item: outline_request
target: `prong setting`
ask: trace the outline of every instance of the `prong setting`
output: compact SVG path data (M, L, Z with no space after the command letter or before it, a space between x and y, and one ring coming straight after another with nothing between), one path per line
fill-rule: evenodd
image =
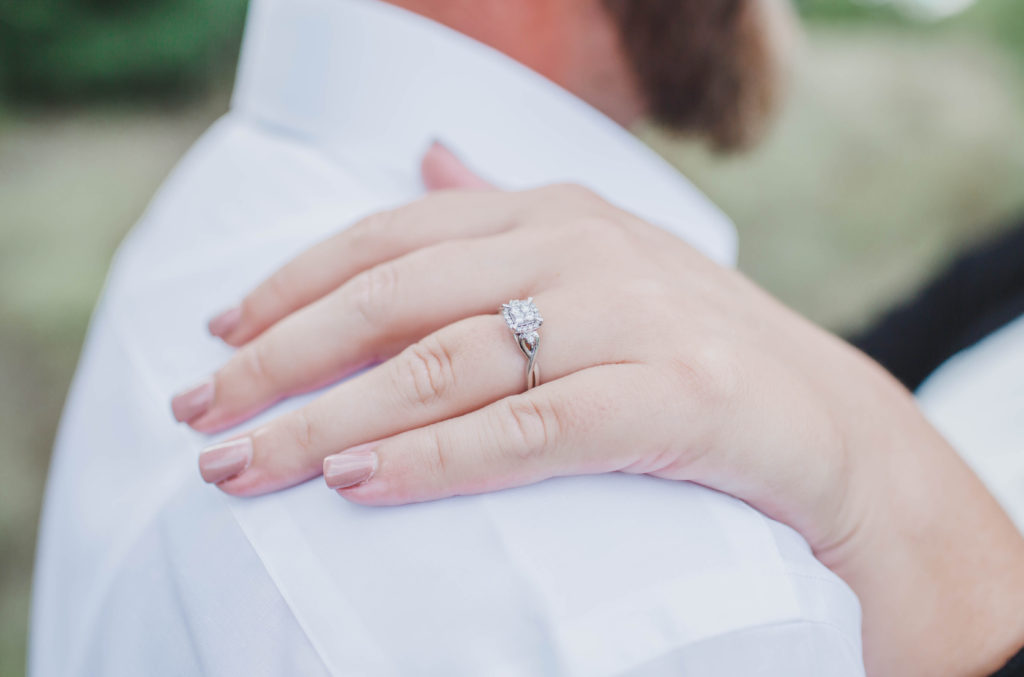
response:
M529 338L532 334L535 338L529 342L536 343L536 330L543 325L543 318L533 301L532 297L525 300L512 300L502 306L502 314L509 329L519 338Z

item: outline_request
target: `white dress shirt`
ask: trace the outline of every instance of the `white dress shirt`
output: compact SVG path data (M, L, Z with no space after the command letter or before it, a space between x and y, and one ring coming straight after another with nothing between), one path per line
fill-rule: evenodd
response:
M255 0L251 10L233 105L184 158L119 251L94 318L60 429L44 510L35 585L30 665L33 676L82 675L759 675L843 677L862 674L859 603L846 585L815 560L800 535L732 498L689 484L622 474L556 479L520 489L395 508L368 508L349 504L317 480L254 500L229 497L200 481L195 458L208 439L172 421L168 402L174 392L213 371L230 350L205 334L204 322L302 249L370 212L412 199L422 193L417 161L432 139L441 139L491 180L510 188L572 179L676 233L721 262L732 263L736 243L730 222L691 185L633 137L584 103L505 56L417 15L365 0ZM258 418L264 420L306 400L296 397Z
M1024 533L1024 316L990 335L970 348L952 357L924 382L917 392L918 401L927 416L957 450L1000 503L1020 530Z

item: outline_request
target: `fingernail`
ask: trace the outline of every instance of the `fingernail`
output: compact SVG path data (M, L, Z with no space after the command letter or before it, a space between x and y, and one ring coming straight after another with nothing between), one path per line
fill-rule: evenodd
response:
M232 331L239 324L241 317L241 310L238 306L222 312L208 322L208 329L210 334L216 337L223 337Z
M324 478L329 488L337 490L351 487L369 480L377 469L378 463L377 453L370 451L350 451L329 456L324 459Z
M205 482L216 484L236 476L245 470L251 462L253 453L253 446L250 438L246 437L210 446L203 450L199 457L199 465L201 476Z
M171 404L174 417L177 421L188 423L202 415L210 408L214 394L214 385L212 377L191 388L173 397Z

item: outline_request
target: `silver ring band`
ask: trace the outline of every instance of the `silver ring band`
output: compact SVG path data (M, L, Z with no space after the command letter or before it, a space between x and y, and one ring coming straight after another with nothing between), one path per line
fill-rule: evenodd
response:
M501 312L507 325L512 332L520 349L528 360L525 380L526 391L541 384L539 365L537 359L540 342L540 337L537 331L543 323L543 319L531 297L525 300L514 300L502 305Z

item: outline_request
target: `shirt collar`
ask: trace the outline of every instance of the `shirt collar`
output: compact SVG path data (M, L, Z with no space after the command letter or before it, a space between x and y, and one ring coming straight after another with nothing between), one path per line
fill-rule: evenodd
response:
M674 169L630 133L592 107L540 75L490 47L421 16L375 0L254 0L251 4L241 62L232 104L233 114L313 146L360 172L391 172L410 180L417 175L419 157L433 139L441 140L484 176L505 188L522 188L551 182L574 181L590 187L613 202L681 236L721 263L733 264L737 242L732 224L710 201Z

